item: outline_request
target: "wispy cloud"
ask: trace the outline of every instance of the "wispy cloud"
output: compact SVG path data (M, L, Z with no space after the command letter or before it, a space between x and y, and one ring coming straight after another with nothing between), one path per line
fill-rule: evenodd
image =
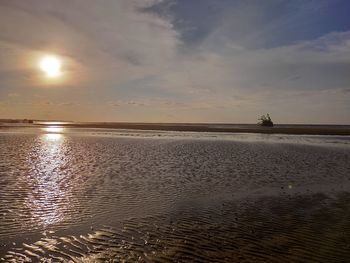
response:
M67 118L79 120L124 121L177 121L254 122L257 116L267 111L271 112L277 121L304 122L349 122L347 102L350 79L350 28L345 28L341 23L327 22L344 5L344 1L215 1L203 0L200 7L197 1L125 0L96 2L92 0L54 1L33 0L29 2L17 0L5 0L0 2L0 95L2 99L2 115L13 117L25 115L36 119L40 108L51 107L50 113L53 118ZM45 53L58 53L63 59L63 68L65 79L52 87L41 80L37 67L37 59ZM16 107L15 116L13 106L6 102L12 98L7 94L18 94L21 101ZM44 105L45 101L53 103Z

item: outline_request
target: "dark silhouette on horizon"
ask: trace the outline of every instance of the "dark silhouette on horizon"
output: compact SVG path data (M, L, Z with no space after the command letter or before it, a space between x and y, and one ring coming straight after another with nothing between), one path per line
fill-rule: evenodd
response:
M269 114L265 114L267 115L263 115L257 120L260 120L259 124L262 126L269 127L273 127L274 125Z

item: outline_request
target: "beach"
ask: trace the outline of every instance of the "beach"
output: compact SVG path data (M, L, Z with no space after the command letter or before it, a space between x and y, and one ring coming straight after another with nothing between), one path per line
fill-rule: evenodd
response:
M43 1L0 0L0 263L97 263L128 262L153 263L246 263L250 262L295 263L350 263L350 29L350 0L261 1L227 0L105 0Z
M99 122L99 123L68 122L60 124L62 122L56 122L61 126L69 128L93 128L116 129L148 130L169 131L207 132L241 133L252 133L275 134L284 134L307 135L350 135L350 125L319 125L293 124L295 125L285 124L276 125L273 127L264 127L257 124L224 124L216 123L218 124L196 123L197 124L189 123L128 123L124 122L112 123L108 122L104 123ZM43 122L37 121L36 125L47 125L48 122Z
M349 244L350 136L325 136L181 131L122 130L97 127L92 128L55 125L51 127L33 126L0 129L0 262L51 260L55 262L111 262L115 261L138 262L344 262L350 260Z

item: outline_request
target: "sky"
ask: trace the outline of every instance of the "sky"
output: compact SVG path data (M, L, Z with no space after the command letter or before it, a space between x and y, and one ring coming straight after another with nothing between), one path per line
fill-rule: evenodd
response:
M80 121L171 122L256 123L259 116L268 112L276 123L339 124L350 124L350 1L346 0L162 0L30 0L0 0L0 118L19 118ZM62 61L62 73L59 77L50 79L39 69L39 61L47 55L54 55Z

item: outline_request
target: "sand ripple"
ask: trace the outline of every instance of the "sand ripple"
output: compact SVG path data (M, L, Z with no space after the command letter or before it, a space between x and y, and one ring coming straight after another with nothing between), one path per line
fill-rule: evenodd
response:
M2 258L2 262L36 262L40 260L44 262L75 262L134 262L348 262L350 258L350 224L348 219L350 214L350 194L342 194L333 199L321 194L300 197L264 198L242 202L226 202L215 208L200 209L192 207L177 213L173 213L166 216L150 217L125 220L120 228L105 227L83 235L76 235L58 236L54 234L46 236L31 244L23 243L20 247L12 248Z
M350 148L287 143L246 142L242 141L169 138L123 138L60 134L9 134L0 134L0 258L6 262L36 262L40 259L49 262L105 262L112 259L147 262L186 262L190 261L205 262L259 261L266 262L340 262L349 260L349 196Z

